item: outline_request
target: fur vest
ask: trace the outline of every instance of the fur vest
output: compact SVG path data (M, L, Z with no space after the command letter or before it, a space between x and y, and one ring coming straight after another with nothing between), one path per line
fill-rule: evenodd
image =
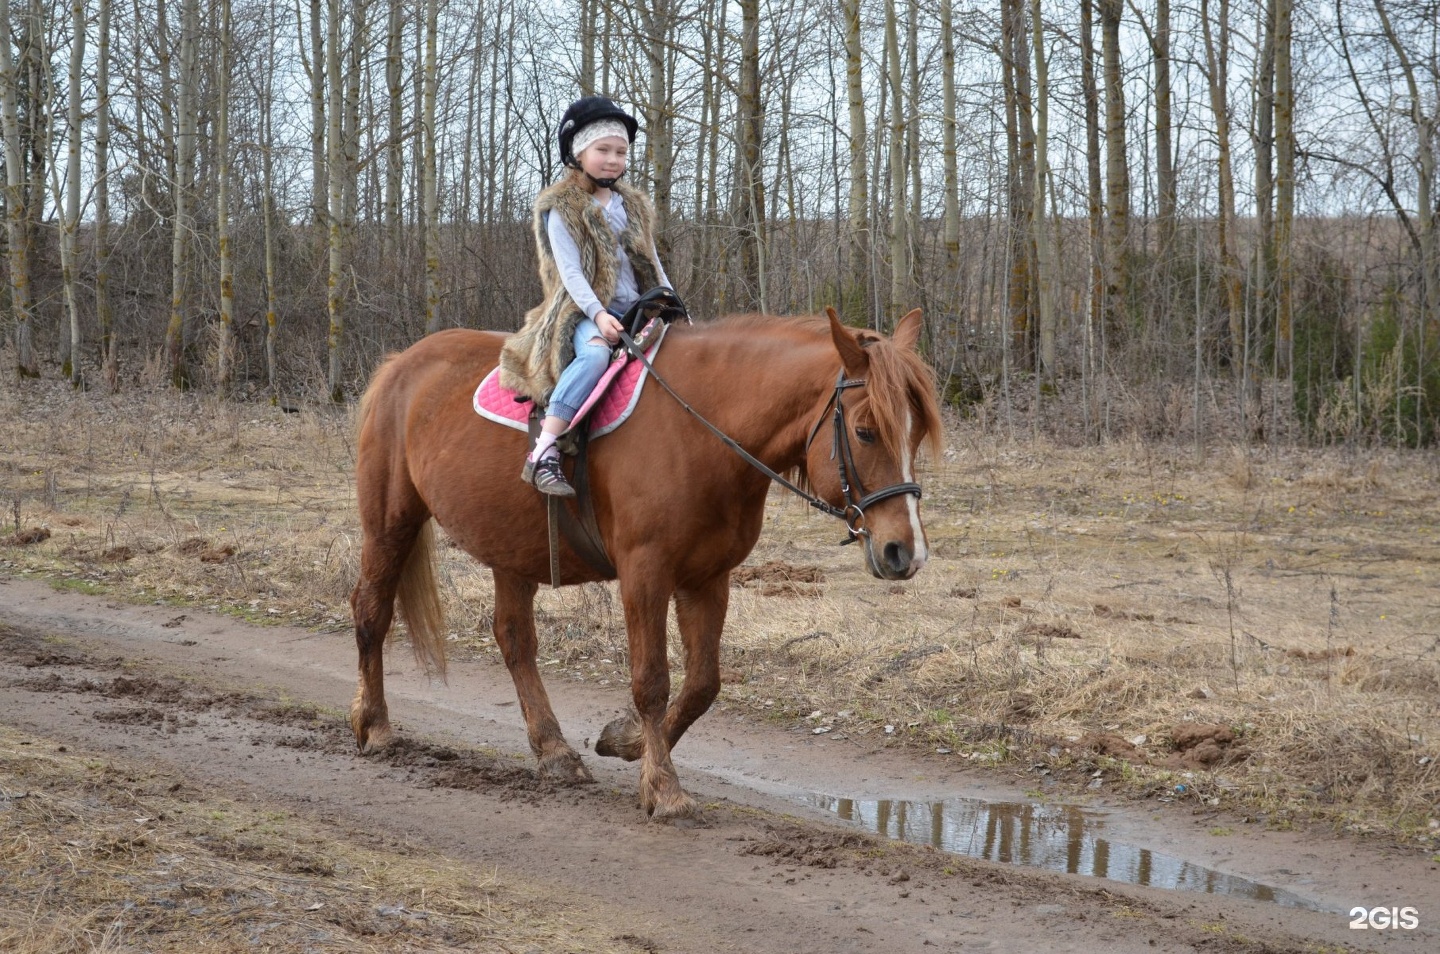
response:
M618 280L619 258L616 253L617 237L610 227L603 208L572 174L541 191L534 204L533 224L544 298L541 304L527 312L522 328L505 341L500 355L500 384L546 405L562 370L574 359L574 329L585 316L566 291L551 250L546 225L546 214L559 215L579 249L582 267L598 299L607 306L613 298ZM613 188L623 199L629 225L618 238L633 267L640 293L659 284L660 269L655 257L653 204L643 192L619 182Z

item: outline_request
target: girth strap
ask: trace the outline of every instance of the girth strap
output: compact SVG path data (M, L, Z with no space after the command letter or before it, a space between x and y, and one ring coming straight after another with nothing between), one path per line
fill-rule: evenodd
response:
M552 587L559 588L559 536L563 538L572 551L605 578L615 578L617 571L608 557L596 519L588 469L588 435L583 427L575 433L576 449L572 480L576 492L575 503L578 516L557 497L547 497L547 520L548 524L551 580ZM532 415L529 425L532 448L543 420Z

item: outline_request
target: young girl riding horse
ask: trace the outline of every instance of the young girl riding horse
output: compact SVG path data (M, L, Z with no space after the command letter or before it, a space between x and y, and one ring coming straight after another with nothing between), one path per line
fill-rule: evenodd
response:
M535 201L533 222L545 301L527 314L523 328L504 343L500 360L500 384L547 406L542 430L522 469L522 479L549 496L574 496L575 492L564 476L556 443L605 371L622 328L621 317L646 289L670 285L655 250L655 209L643 191L620 183L638 127L637 121L609 98L594 96L579 99L566 110L558 130L559 156L570 171L562 180L543 190Z

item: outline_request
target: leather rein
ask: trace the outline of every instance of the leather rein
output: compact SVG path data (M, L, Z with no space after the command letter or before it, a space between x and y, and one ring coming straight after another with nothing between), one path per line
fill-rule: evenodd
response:
M628 352L642 362L648 373L689 413L753 468L808 502L811 507L845 522L849 535L840 545L847 545L871 534L865 524L865 509L893 496L910 495L921 498L921 487L915 482L897 483L867 494L855 463L847 428L842 394L845 390L866 385L865 378L846 378L842 367L830 398L809 432L805 444L807 452L832 406L833 431L831 459L837 461L840 483L845 505L837 507L801 488L767 466L697 412L661 377L628 333L621 331L620 336Z

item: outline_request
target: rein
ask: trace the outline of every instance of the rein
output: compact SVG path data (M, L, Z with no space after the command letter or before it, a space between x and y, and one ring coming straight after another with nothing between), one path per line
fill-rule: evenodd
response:
M842 396L843 390L866 384L863 378L847 379L842 368L829 401L810 430L805 445L807 452L831 406L834 410L831 460L837 460L845 507L837 507L801 488L770 468L697 412L659 374L628 333L621 331L620 336L628 352L642 362L648 373L689 413L753 468L808 502L811 507L844 521L850 535L839 545L847 545L870 534L864 523L864 512L867 507L894 496L912 494L918 499L922 488L915 482L896 483L867 495L855 464L846 426ZM851 474L855 478L852 489Z

